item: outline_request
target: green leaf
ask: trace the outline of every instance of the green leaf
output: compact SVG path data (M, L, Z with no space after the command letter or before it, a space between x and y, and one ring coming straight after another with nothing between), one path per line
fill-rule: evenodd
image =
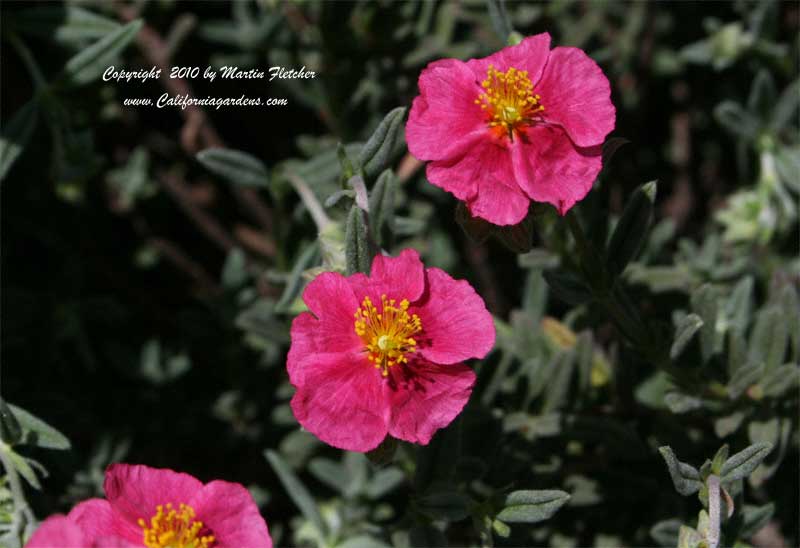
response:
M800 367L796 364L786 364L767 373L760 382L764 395L770 397L779 397L790 389L797 387L800 376Z
M678 461L670 447L666 446L661 446L659 450L667 465L670 476L678 493L684 496L690 495L698 491L702 485L699 472L693 467L685 463Z
M497 514L496 518L504 522L517 523L536 523L550 518L569 500L570 495L564 491L556 490L519 490L511 493L506 496L503 509Z
M222 269L221 278L222 286L227 289L236 289L246 282L248 275L246 267L247 263L246 257L243 251L238 248L234 248L229 252Z
M311 460L308 464L308 471L320 481L342 494L347 491L350 479L340 464L328 459L319 457Z
M323 536L327 534L327 528L319 512L314 499L292 470L279 454L272 450L266 450L264 454L274 470L285 489L305 518L309 520Z
M702 407L702 401L698 398L685 394L677 392L670 392L665 395L664 402L672 413L677 414L685 413Z
M542 274L549 287L555 296L569 304L574 305L582 304L591 300L592 296L590 289L576 276L565 271L555 270L545 270Z
M742 513L743 523L739 536L746 539L752 537L768 523L774 514L775 508L774 502L760 506L744 505Z
M469 508L472 502L471 498L465 494L457 491L443 490L445 491L435 491L422 495L417 501L420 511L430 516L435 519L440 519L448 521L459 521L465 518L469 515Z
M4 179L8 171L24 149L36 126L38 115L38 102L35 97L20 108L3 128L0 137L0 182Z
M680 548L699 548L704 539L699 532L692 528L681 524L679 531L679 535L677 547Z
M395 148L398 136L402 131L402 122L406 111L406 107L397 107L388 113L368 140L359 154L358 161L365 174L369 178L382 171L387 165Z
M764 372L763 362L755 364L749 364L739 367L730 379L726 387L730 398L735 399L745 392L750 387L758 382L761 378Z
M380 469L375 473L368 483L365 490L366 495L372 500L376 500L381 498L399 486L405 479L405 475L400 469L393 467Z
M771 452L773 445L769 443L754 444L740 452L730 457L723 466L721 472L721 480L724 482L731 482L749 476L755 469L766 457Z
M12 462L14 467L25 480L36 490L41 490L41 485L33 469L25 458L12 450L10 448L6 451Z
M788 340L788 331L781 307L774 305L758 312L755 325L749 341L748 361L752 363L764 362L766 372L776 368L784 362L784 357Z
M800 103L800 78L791 83L783 92L779 98L773 110L769 124L771 129L778 131L783 129L793 122L797 122L795 113Z
M768 70L762 68L756 75L751 86L747 104L747 110L759 117L765 117L772 109L775 104L776 96L775 83L773 78Z
M120 28L120 24L113 20L75 5L58 6L54 5L41 5L31 9L23 10L13 16L13 28L21 32L55 40L57 42L69 44L79 43L88 39L97 40Z
M76 86L86 84L101 76L104 70L113 64L117 56L137 35L143 24L143 20L135 20L106 35L102 38L81 51L67 61L60 78L68 86Z
M702 319L703 324L701 327L700 338L703 361L707 362L714 353L718 350L722 342L722 338L717 333L716 329L718 310L718 291L708 284L704 284L693 292L690 299L693 311Z
M753 116L742 108L739 104L732 101L724 101L715 107L714 112L714 116L720 125L735 136L751 141L757 137L759 130L759 121Z
M739 337L743 335L747 327L750 320L752 305L753 279L751 276L746 276L741 281L736 284L727 301L725 307L725 312L728 319L729 328Z
M196 156L197 160L211 172L234 184L253 187L266 187L268 183L268 173L264 164L257 158L243 151L223 148L210 148L199 152Z
M351 275L357 272L369 274L370 269L371 259L367 237L367 230L364 220L362 210L355 205L353 205L348 216L345 233L345 246L346 268L347 275Z
M303 279L303 272L310 268L318 256L318 246L315 242L303 247L288 277L284 290L275 306L275 311L279 313L284 313L288 312L295 300L300 296Z
M505 4L505 0L486 0L488 11L493 29L500 39L504 42L508 41L509 36L513 30L509 19Z
M727 460L729 455L729 447L726 443L718 450L714 457L712 461L711 468L712 473L719 475L721 471L722 467Z
M535 228L533 215L529 213L521 222L515 225L494 227L493 231L496 238L511 251L518 254L527 253L532 249L534 241L534 232Z
M616 277L623 272L630 261L634 259L641 249L646 239L648 230L653 220L653 212L657 186L656 181L651 181L638 188L628 202L619 221L616 226L609 244L607 259L607 267L612 277Z
M72 448L70 442L64 435L54 428L25 410L13 404L7 404L17 419L22 429L22 436L19 444L32 445L48 449L60 449L64 450Z
M678 541L681 524L680 520L674 519L657 522L650 530L650 536L656 541L659 546L666 548L673 548L677 545Z
M0 440L9 445L15 444L22 438L22 429L16 417L9 407L1 397L0 400Z
M390 170L385 170L378 178L369 196L369 202L370 228L373 240L380 246L382 243L382 238L383 228L386 227L391 235L394 231L394 217L395 187L396 185L394 173Z
M683 317L676 328L675 335L670 351L670 358L674 360L681 354L692 339L696 332L703 326L704 322L697 314L692 313Z
M493 233L493 226L487 221L479 217L473 217L464 202L458 202L455 211L455 217L456 221L470 239L477 243L482 243Z

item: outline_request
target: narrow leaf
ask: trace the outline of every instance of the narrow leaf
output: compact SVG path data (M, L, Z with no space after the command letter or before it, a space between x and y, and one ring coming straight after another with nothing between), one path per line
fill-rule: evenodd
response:
M378 178L369 197L370 227L371 233L373 238L378 245L382 245L382 236L383 228L387 227L390 233L394 233L395 174L390 170L385 170Z
M634 259L641 249L646 239L647 232L652 222L656 188L656 181L651 181L637 189L627 204L610 240L607 259L607 266L611 275L616 276L622 273L629 262Z
M714 116L720 125L735 136L745 139L749 141L755 139L759 130L759 121L747 112L738 104L732 101L724 101L718 104L714 110Z
M666 446L661 446L659 450L667 465L670 476L678 493L684 496L690 495L698 491L702 485L699 472L693 467L685 463L678 461L670 447Z
M731 482L749 476L752 472L766 457L771 452L773 445L769 443L757 443L730 457L723 466L721 472L721 478L723 482Z
M505 0L486 0L488 11L493 28L495 32L504 43L507 39L513 30L511 26L505 5Z
M398 136L402 129L402 122L406 111L405 107L397 107L388 113L368 140L359 154L358 161L365 174L369 178L380 172L386 167L397 142Z
M572 274L565 271L551 270L545 270L542 274L549 287L555 296L569 304L578 305L589 301L592 297L591 291L579 278Z
M135 20L106 35L96 42L84 49L67 61L62 72L61 78L65 84L73 86L86 84L98 78L106 68L113 64L117 56L137 35L143 24L143 20Z
M2 181L13 164L22 152L36 126L38 114L38 101L34 98L29 101L18 110L7 124L4 124L0 138L0 181Z
M569 500L570 495L564 491L556 490L522 490L513 492L506 496L504 507L496 517L502 521L512 523L536 523L550 518Z
M22 438L22 429L16 417L9 407L1 397L0 400L0 441L10 445L16 444Z
M288 465L278 453L268 449L264 454L284 487L289 495L305 517L315 526L320 533L325 534L327 530L325 524L313 498L306 488Z
M53 449L69 449L71 445L68 439L61 433L51 426L20 407L8 403L8 405L17 419L22 429L21 444L34 445L42 448Z
M692 313L685 316L679 323L676 329L673 343L670 350L670 358L674 360L681 354L697 332L703 325L703 320L696 314Z
M232 183L244 186L259 187L265 187L268 183L268 175L266 167L259 159L243 151L221 148L210 148L199 152L196 156L197 160L213 173Z
M37 490L41 490L41 485L33 469L24 457L18 454L9 448L7 452L12 462L14 467L19 473L31 486Z
M718 310L718 293L711 285L705 284L693 292L690 299L693 311L702 319L703 323L701 327L700 338L702 355L704 362L707 362L721 343L721 337L718 337L716 329Z
M784 90L773 109L770 124L771 129L776 130L781 130L794 121L796 121L795 113L800 103L800 79L793 82Z
M347 274L350 275L359 272L368 274L370 270L370 266L371 258L369 252L369 247L367 237L367 229L364 222L363 213L357 205L353 205L348 216L345 233L345 253Z
M460 521L469 515L469 507L472 501L468 496L460 492L454 491L439 491L425 494L418 499L418 504L421 511L429 515L435 519L441 519L449 521Z

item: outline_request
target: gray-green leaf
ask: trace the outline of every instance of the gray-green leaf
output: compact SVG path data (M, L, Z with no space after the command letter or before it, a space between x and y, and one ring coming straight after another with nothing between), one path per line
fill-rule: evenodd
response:
M20 407L10 404L8 404L18 421L22 429L22 436L19 443L31 445L49 449L69 449L71 445L68 439L60 432L51 426Z
M704 322L697 314L691 313L682 318L677 327L675 333L675 337L670 350L670 358L674 360L681 354L692 339L696 332L702 327Z
M2 181L13 164L22 152L36 126L38 115L38 102L35 97L29 101L17 111L8 123L4 125L0 139L0 181Z
M318 531L325 536L327 529L313 498L306 488L284 460L277 452L268 449L264 454L279 478L279 479L289 495L305 517L316 527Z
M773 447L771 443L759 443L750 446L742 451L731 456L724 464L721 471L721 478L723 482L730 482L747 477L766 457L771 451Z
M68 60L62 72L61 78L66 85L73 86L86 84L96 79L113 63L117 56L137 35L143 24L143 20L135 20L106 35Z
M243 151L223 148L210 148L199 152L196 156L197 160L213 173L232 183L244 186L259 187L265 187L268 183L268 173L264 164L257 158Z
M699 472L693 467L685 463L678 461L670 447L663 446L658 449L667 464L672 481L679 494L686 496L690 495L698 491L702 485Z
M402 129L402 122L406 111L405 107L397 107L388 113L368 140L359 154L358 161L365 174L369 178L383 170L386 166L395 147L398 136Z
M357 206L353 205L348 216L345 233L345 253L347 274L350 275L359 272L369 274L371 259L369 252L367 230L361 209Z
M608 247L607 266L611 275L616 276L623 272L628 263L636 257L645 242L648 230L652 222L654 205L657 187L656 181L652 181L643 185L636 190L626 206L620 219L616 226Z
M513 492L506 496L503 509L496 517L504 522L517 523L536 523L550 518L569 500L570 494L560 490L520 490Z

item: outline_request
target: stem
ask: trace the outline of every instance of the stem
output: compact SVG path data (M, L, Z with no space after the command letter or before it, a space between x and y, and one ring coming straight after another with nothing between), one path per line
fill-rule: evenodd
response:
M707 539L709 548L718 548L720 537L720 478L713 474L707 477L709 512L709 527L707 535Z
M313 192L305 181L299 176L291 172L287 172L286 176L310 213L320 233L332 222L317 199Z

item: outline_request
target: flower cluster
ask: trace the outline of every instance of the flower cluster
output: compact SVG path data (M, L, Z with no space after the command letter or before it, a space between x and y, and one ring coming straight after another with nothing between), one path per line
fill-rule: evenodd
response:
M486 58L469 60L443 59L430 63L419 77L420 95L414 99L406 129L409 150L418 159L427 162L427 179L465 202L473 215L498 225L512 225L524 220L531 201L552 203L562 215L589 192L602 166L601 148L605 138L615 125L615 109L610 99L610 85L601 68L580 49L567 47L550 48L550 35L545 33L529 37Z
M107 499L90 499L75 506L68 515L53 516L44 521L27 543L26 548L130 548L134 547L161 548L235 548L248 547L271 548L272 543L267 527L251 495L242 485L218 480L205 484L187 474L140 465L114 464L107 468L104 485Z

